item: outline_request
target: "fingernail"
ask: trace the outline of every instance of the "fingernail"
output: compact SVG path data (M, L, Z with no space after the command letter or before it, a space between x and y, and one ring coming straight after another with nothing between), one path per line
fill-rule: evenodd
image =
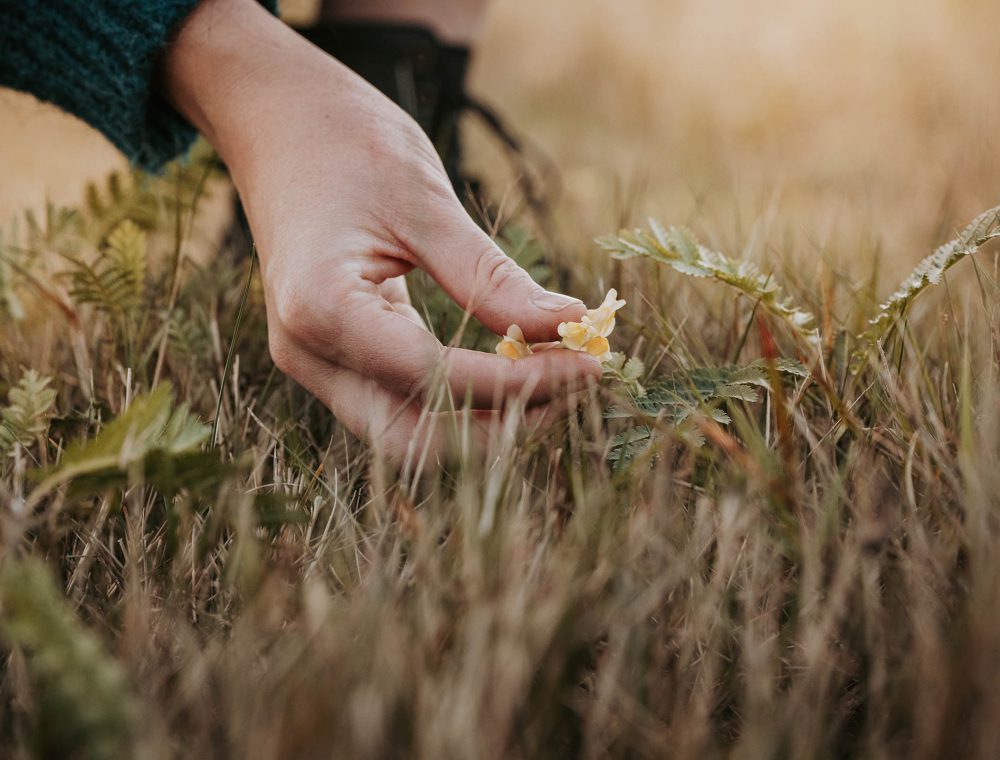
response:
M584 305L581 300L561 294L542 290L535 293L531 298L532 303L539 308L551 311L559 311L571 306L580 305Z

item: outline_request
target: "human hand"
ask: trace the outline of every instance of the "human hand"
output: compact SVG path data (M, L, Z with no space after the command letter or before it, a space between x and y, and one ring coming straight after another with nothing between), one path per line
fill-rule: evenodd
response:
M495 409L512 396L537 404L602 372L594 358L562 350L547 351L516 362L495 355L442 346L427 329L409 300L403 275L415 267L426 270L452 298L500 336L516 322L530 341L555 340L559 322L580 320L586 309L581 302L543 290L472 222L457 199L430 141L410 117L352 72L277 22L252 0L205 0L184 24L164 63L164 82L169 98L213 143L229 167L244 204L258 248L265 287L271 353L277 366L324 402L353 432L380 442L397 456L410 442L434 375L438 373L459 405L468 397L476 409Z

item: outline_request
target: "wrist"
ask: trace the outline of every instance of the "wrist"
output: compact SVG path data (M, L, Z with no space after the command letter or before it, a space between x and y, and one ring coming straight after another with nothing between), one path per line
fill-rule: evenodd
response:
M232 170L238 157L253 155L257 136L270 117L280 110L275 96L294 87L295 82L310 76L306 67L334 63L272 15L255 0L202 0L183 23L165 56L161 70L161 86L167 100L211 142Z

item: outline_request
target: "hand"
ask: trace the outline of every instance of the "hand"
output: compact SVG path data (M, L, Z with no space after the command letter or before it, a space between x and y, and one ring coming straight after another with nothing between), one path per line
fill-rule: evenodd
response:
M265 288L271 354L277 366L324 402L353 432L380 442L396 455L407 449L434 375L438 372L459 405L468 397L476 409L495 409L513 395L540 404L567 387L601 375L600 364L590 356L560 350L549 351L515 362L495 355L442 346L426 328L409 299L403 275L415 267L426 270L452 298L498 335L516 322L531 342L556 339L558 322L579 320L586 309L580 301L543 290L472 222L457 199L430 141L410 117L352 72L271 17L253 0L206 0L189 16L164 62L164 84L169 98L213 143L229 167L247 213L258 248Z

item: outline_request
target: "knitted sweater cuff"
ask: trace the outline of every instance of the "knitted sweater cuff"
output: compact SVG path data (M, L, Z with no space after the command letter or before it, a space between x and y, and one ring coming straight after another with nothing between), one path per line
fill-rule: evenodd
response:
M166 162L187 151L197 134L193 127L153 90L154 66L173 33L199 0L0 0L0 85L26 91L73 114L97 128L135 164L148 171L158 172ZM278 0L261 0L274 13Z

